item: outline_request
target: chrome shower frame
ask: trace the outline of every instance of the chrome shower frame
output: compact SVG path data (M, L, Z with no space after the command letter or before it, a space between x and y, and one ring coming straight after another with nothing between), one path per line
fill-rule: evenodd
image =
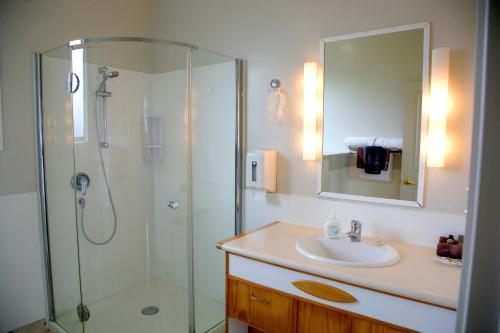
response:
M67 332L56 322L51 267L49 228L49 221L47 213L44 144L42 85L42 55L59 48L58 47L47 51L33 54L34 86L34 101L36 132L38 188L42 236L42 245L44 277L46 304L46 315L47 325L55 332ZM246 60L229 57L235 60L236 103L235 107L236 113L235 140L235 219L234 235L240 234L243 229L242 213L243 209L243 198L244 160L246 149ZM187 103L187 117L190 118L191 110L191 63L192 51L201 48L189 43L151 38L120 36L105 37L80 39L71 41L61 46L73 49L87 48L94 44L117 42L130 42L172 45L190 49L187 55L187 69L188 73L187 86L188 90ZM189 321L188 333L195 333L194 312L194 268L193 245L193 224L190 205L187 216L188 275L189 301L188 317ZM188 204L191 205L191 190L189 186L188 195ZM189 180L191 176L191 168L188 166ZM189 121L187 130L191 132L191 125ZM188 150L191 151L191 143L188 143ZM206 50L213 53L222 54L214 51Z

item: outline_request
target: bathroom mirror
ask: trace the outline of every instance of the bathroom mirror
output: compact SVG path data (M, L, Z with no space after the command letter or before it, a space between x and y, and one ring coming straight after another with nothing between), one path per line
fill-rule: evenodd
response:
M323 101L321 170L318 185L318 196L417 207L423 206L423 196L425 157L422 141L426 133L426 116L421 107L428 88L429 46L429 23L416 24L328 38L321 40L321 60L323 71Z

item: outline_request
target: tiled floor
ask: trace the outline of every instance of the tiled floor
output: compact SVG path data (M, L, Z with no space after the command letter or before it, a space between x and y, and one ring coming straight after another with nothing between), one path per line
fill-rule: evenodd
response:
M90 315L89 321L84 323L86 333L109 332L132 333L140 332L157 333L186 333L188 325L188 303L187 290L166 285L159 281L154 281L137 286L93 303L88 304ZM225 305L200 295L196 295L195 313L197 332L204 332L215 326L225 318ZM55 314L59 323L70 332L79 333L83 331L82 323L79 322L73 310L72 313ZM140 313L144 306L157 306L160 310L157 314L149 316Z
M45 322L44 320L40 320L33 323L20 328L13 331L13 333L45 333L50 332L49 330L45 329L45 325L44 327Z
M50 333L51 331L45 328L45 320L40 320L38 321L33 323L12 331L12 333ZM210 333L224 333L225 331L225 325L226 324L222 323L221 324L211 330Z

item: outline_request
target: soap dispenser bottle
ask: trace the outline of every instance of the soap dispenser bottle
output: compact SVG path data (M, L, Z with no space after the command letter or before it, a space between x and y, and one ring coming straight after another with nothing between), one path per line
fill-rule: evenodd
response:
M339 222L338 222L336 218L335 212L336 211L332 210L329 217L326 222L324 226L324 234L325 238L336 239L337 239L341 237L341 226Z

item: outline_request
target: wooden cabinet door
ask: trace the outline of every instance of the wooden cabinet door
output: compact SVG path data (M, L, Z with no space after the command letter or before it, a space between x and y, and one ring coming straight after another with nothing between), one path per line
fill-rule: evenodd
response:
M352 317L351 322L351 333L399 333L412 332L414 331L389 327L389 326L382 325L376 322L373 322L369 320Z
M291 298L274 292L269 289L252 286L251 288L250 301L250 313L251 311L250 325L270 333L278 333L295 332L295 324L296 302Z
M228 295L228 315L250 325L248 332L257 333L371 333L408 333L414 331L364 318L353 317L322 306L300 301L268 288L258 286L235 279L228 279L229 286Z
M349 333L349 327L348 323L349 317L344 314L322 307L307 303L299 302L298 305L298 314L297 333Z
M250 321L250 286L243 282L235 280L228 280L229 286L229 297L228 311L230 316L244 322L249 323Z

